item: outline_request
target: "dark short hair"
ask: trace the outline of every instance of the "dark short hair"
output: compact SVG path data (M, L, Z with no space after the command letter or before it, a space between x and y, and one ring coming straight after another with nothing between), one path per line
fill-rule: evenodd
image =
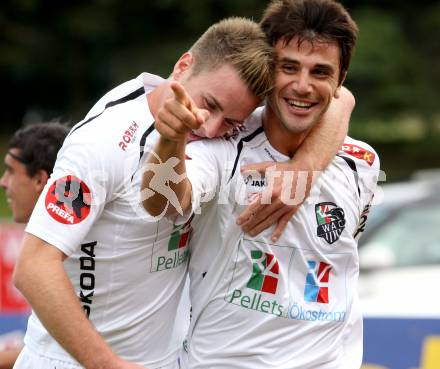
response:
M20 150L19 157L21 162L25 165L27 173L31 177L35 175L38 170L45 170L49 175L52 173L58 152L62 145L70 129L67 125L56 122L50 122L46 123L38 123L28 125L16 131L9 141L8 145L8 149L16 148Z
M260 24L267 37L269 43L273 46L281 39L287 44L295 37L298 37L300 43L304 41L312 42L323 42L336 41L340 49L340 68L339 83L341 83L343 75L348 71L351 58L357 39L358 27L345 8L338 2L331 0L274 0L269 4L264 13Z

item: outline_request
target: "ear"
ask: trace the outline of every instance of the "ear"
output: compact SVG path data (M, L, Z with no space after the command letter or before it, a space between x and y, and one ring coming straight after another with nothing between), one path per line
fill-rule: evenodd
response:
M341 88L345 80L347 75L347 71L345 71L342 73L342 77L340 82L338 86L335 91L334 96L335 98L339 98L340 96L340 94Z
M188 51L183 54L176 63L172 72L171 76L173 80L179 81L185 73L186 72L190 69L193 64L193 59L194 61L192 54Z
M41 192L48 181L49 175L45 170L41 169L37 171L37 172L33 177L37 191Z

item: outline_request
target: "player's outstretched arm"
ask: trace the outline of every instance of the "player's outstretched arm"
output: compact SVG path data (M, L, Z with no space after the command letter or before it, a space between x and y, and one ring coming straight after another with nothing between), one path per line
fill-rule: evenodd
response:
M65 272L63 265L64 255L61 251L37 237L30 234L25 234L21 251L14 272L14 282L17 288L22 292L45 327L55 340L80 363L86 368L91 369L142 369L140 365L125 362L114 353L101 337L91 324L81 306L70 281Z
M288 222L300 206L309 195L312 182L330 163L342 145L347 134L350 117L355 105L355 98L348 89L342 87L338 97L334 98L323 118L311 131L296 152L294 157L289 161L285 163L264 162L243 167L241 171L257 171L271 179L270 193L265 193L245 210L236 221L244 231L253 237L274 224L278 224L272 235L273 242L278 239Z
M22 350L19 349L15 350L9 350L0 352L0 369L12 369L18 356L21 351Z
M185 90L183 86L176 82L172 82L170 86L174 94L172 98L166 100L158 112L156 119L155 128L160 132L160 137L153 150L148 156L142 168L143 174L141 188L142 206L153 216L180 214L191 205L191 182L186 178L185 161L185 149L188 138L191 131L200 127L210 115L206 110L198 109Z

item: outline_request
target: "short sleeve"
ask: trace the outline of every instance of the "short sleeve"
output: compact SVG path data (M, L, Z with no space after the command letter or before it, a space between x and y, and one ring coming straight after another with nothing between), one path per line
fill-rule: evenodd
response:
M82 136L78 132L67 138L58 155L53 172L39 198L25 231L36 236L56 247L68 256L74 253L99 217L114 191L114 169L117 165L105 148L103 144L95 144L90 140L82 140Z
M354 238L358 239L364 230L375 195L376 196L378 189L378 182L380 178L380 161L377 153L369 144L349 138L344 144L342 148L342 153L354 161L356 170L357 181L359 197L359 221L358 226L354 234Z

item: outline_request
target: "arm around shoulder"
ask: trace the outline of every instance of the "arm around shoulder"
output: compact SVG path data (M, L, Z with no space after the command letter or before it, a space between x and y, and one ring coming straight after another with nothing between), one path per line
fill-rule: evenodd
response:
M346 88L342 86L338 97L333 99L328 109L321 120L310 132L307 137L297 151L292 161L297 162L300 170L319 171L323 171L330 163L336 154L340 149L348 132L349 123L352 112L355 106L355 99L352 93Z

